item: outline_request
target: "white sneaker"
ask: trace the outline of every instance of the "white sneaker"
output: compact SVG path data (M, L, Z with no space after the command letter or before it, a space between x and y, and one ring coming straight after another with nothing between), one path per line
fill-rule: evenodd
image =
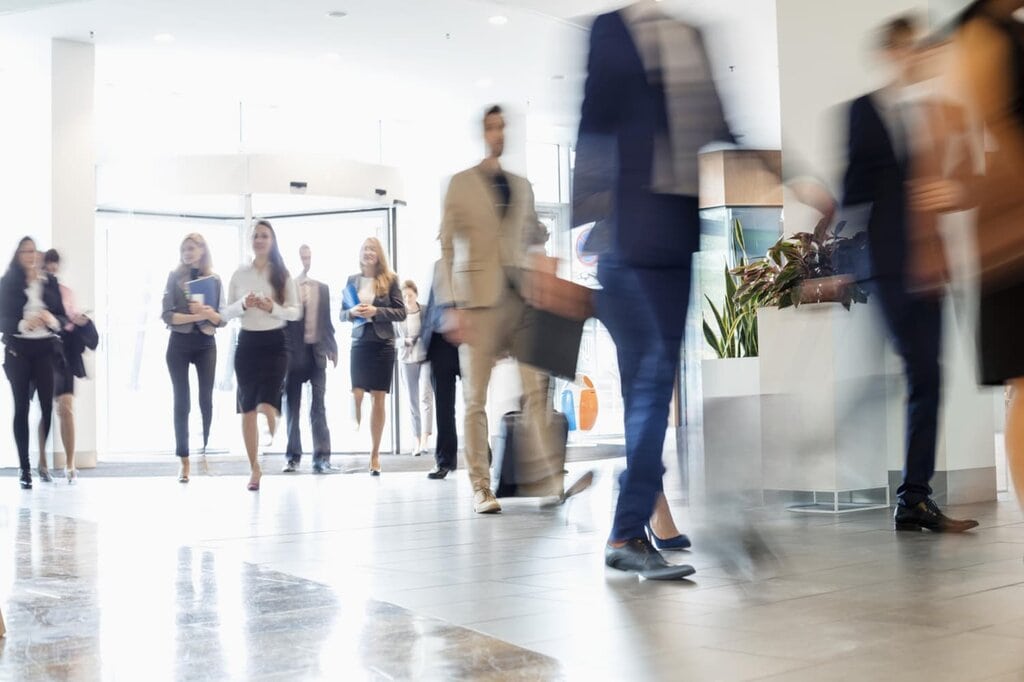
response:
M479 514L486 514L497 513L501 511L500 505L490 489L479 489L474 494L474 511Z

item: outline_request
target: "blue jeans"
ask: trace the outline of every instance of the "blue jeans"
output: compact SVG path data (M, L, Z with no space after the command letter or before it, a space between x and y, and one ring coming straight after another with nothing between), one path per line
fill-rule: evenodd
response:
M610 538L613 542L644 536L644 526L651 517L658 494L662 492L664 468L662 458L674 382L679 372L680 356L691 284L691 271L689 258L677 268L642 268L615 262L603 257L598 266L598 278L603 288L597 296L597 315L609 331L616 345L624 404L627 466L620 478L620 489Z

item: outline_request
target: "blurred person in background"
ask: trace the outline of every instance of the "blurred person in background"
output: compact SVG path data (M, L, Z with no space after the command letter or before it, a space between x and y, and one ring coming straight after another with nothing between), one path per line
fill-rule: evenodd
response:
M59 284L67 321L60 331L62 354L55 363L54 391L59 419L61 439L66 458L65 475L68 484L74 484L77 479L77 470L75 466L75 455L74 386L75 378L84 378L86 374L83 356L86 350L95 350L99 342L98 332L92 320L77 309L72 290L63 284ZM61 260L58 250L50 249L43 256L44 269L54 278L59 275ZM45 453L46 434L40 428L39 437L41 459Z
M942 374L940 370L943 294L946 277L944 250L937 231L939 213L963 209L974 164L966 137L966 117L962 108L943 101L920 86L924 79L928 55L917 43L921 35L914 17L906 16L891 20L878 32L878 55L892 74L886 87L853 100L848 113L847 163L842 192L844 210L867 205L867 230L870 262L866 285L879 301L886 327L903 362L907 385L905 463L894 516L895 529L959 533L977 526L976 520L954 520L944 515L932 498L930 483L935 467ZM926 286L921 272L927 268L935 273Z
M458 436L456 421L456 379L461 377L458 347L447 340L442 332L445 309L437 300L437 290L442 264L439 260L435 265L431 289L422 316L422 324L420 334L421 343L426 350L426 357L430 367L430 384L433 390L437 432L435 452L435 466L428 474L428 479L443 480L449 473L457 468Z
M430 380L430 367L423 335L425 315L424 310L418 302L418 288L413 280L406 280L402 286L402 293L407 312L406 319L397 324L399 339L401 369L408 392L409 407L415 441L412 452L413 456L420 456L428 452L429 442L433 427L433 393Z
M330 310L330 293L327 285L309 277L312 255L309 245L303 245L298 249L303 272L295 279L302 308L302 317L297 321L288 323L289 366L286 381L285 401L288 436L284 474L297 471L302 455L301 432L301 407L303 386L308 382L311 388L310 418L313 438L313 455L312 470L315 475L330 472L331 438L326 416L325 398L327 362L337 368L338 350Z
M692 566L667 563L649 537L676 532L663 491L663 451L673 386L677 377L690 289L692 256L699 246L698 185L698 151L713 141L734 141L717 93L701 32L696 27L665 15L658 4L649 0L597 17L591 30L587 80L581 114L574 181L573 226L596 222L587 249L599 253L598 277L603 289L596 294L596 312L616 343L625 410L627 468L621 475L613 526L605 548L606 565L651 579L678 579L694 573ZM830 195L815 182L803 181L791 186L799 198L830 217L835 207ZM716 501L716 521L740 510L723 508L735 501ZM715 532L725 536L727 531L720 525ZM690 544L681 534L678 542Z
M979 181L975 195L978 210L976 234L982 290L979 315L979 348L982 384L996 386L1009 383L1012 395L1007 415L1006 446L1009 464L1018 500L1024 499L1024 336L1024 316L1020 315L1024 294L1024 28L1016 17L1024 7L1023 0L982 0L971 4L960 17L955 35L955 78L962 93L985 127L990 142L984 175Z
M29 455L29 415L33 390L38 394L40 406L40 421L38 430L44 451L50 429L54 396L54 368L59 359L59 334L67 321L57 280L42 268L34 240L27 236L20 240L7 269L0 281L0 328L5 346L4 371L11 385L13 401L13 428L20 468L20 485L23 490L33 489ZM46 482L53 481L45 470L40 470L40 479Z

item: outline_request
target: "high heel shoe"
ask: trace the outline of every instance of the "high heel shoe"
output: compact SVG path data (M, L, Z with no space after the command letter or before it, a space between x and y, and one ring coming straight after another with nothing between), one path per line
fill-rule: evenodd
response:
M21 489L26 490L31 490L33 486L32 483L32 479L30 470L22 470L20 477L20 485Z
M371 460L369 470L370 475L375 477L381 475L381 470L379 460L379 458L375 467L372 458Z
M65 473L68 485L74 485L77 481L77 469L66 469Z
M39 477L40 481L48 483L52 482L52 478L47 468L37 468L37 473Z
M183 458L179 465L178 480L179 483L187 484L189 481L189 470L186 468L184 459Z
M680 534L671 538L663 539L658 537L653 531L650 524L646 524L645 529L654 547L659 550L684 550L691 547L691 542L687 535Z
M252 473L247 488L248 491L252 491L254 492L259 491L260 487L260 482L262 475L262 471L260 470Z

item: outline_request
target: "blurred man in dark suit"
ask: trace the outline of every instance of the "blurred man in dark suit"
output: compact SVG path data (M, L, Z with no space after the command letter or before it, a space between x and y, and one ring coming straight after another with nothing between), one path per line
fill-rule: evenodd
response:
M320 474L330 471L331 442L325 407L326 369L328 360L337 367L338 352L330 310L330 295L328 286L309 277L311 262L311 249L304 244L299 250L304 272L295 280L303 307L303 318L288 325L290 360L286 384L286 407L288 431L287 460L283 472L290 473L296 471L302 455L300 415L303 385L308 381L311 385L312 398L310 413L313 436L313 473Z

